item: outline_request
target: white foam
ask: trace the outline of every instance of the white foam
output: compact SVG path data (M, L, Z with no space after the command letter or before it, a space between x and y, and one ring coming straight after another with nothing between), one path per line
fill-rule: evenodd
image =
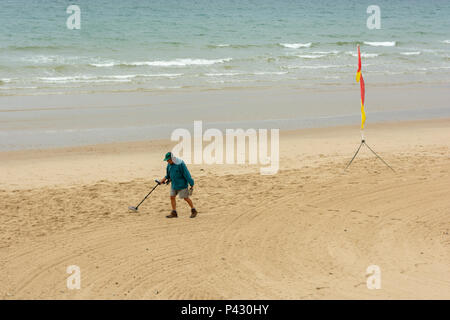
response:
M86 76L88 75L80 76L72 76L50 77L43 77L37 78L43 82L52 83L71 83L90 82L94 83L101 82L130 82L134 78L156 77L167 78L171 78L178 77L183 75L183 73L162 73L158 74L136 74L120 75L98 76Z
M36 89L39 87L31 86L24 86L26 87L20 86L16 86L14 87L0 87L1 90L6 90L23 89Z
M119 79L129 79L139 77L139 75L114 75L112 76L107 76L104 78Z
M178 66L201 65L209 65L227 62L232 60L232 58L216 59L193 59L187 58L189 59L178 59L166 61L150 61L134 62L127 64L133 66L152 66L165 67Z
M363 53L365 52L361 53L361 57L367 58L371 58L379 56L379 54L375 53ZM352 55L353 57L357 57L358 55L359 54L349 51L345 53Z
M372 46L380 46L391 47L396 45L396 43L395 41L379 42L366 42L365 40L364 44Z
M23 61L34 63L49 63L54 62L58 60L58 56L50 55L51 56L39 55L35 55L31 57L24 57L20 59Z
M293 69L325 69L332 68L341 67L343 66L333 65L316 65L314 66L302 65L300 66L289 66L286 68Z
M127 79L122 79L104 78L100 78L92 76L67 76L65 77L44 77L38 78L38 79L48 83L57 83L61 84L66 83L89 83L110 82L128 82L131 80Z
M228 47L231 45L229 44L217 44L216 47Z
M94 63L90 64L91 66L100 67L111 67L117 65L113 62L108 62L110 63Z
M330 51L315 51L311 53L316 54L321 54L325 55L332 54L337 54L340 52L337 50L334 50Z
M84 79L88 79L92 77L83 76L71 77L65 76L67 77L40 77L39 79L44 81L51 82L61 82L75 80ZM94 78L93 76L92 79Z
M180 73L173 74L169 73L164 73L160 74L138 74L124 75L120 75L104 76L104 78L119 79L129 79L143 77L166 77L170 78L182 76L184 74Z
M289 73L286 71L281 71L275 72L277 71L272 72L266 71L268 72L261 71L263 72L255 72L252 74L257 75L281 75Z
M418 70L423 71L435 70L446 69L450 69L450 66L442 66L438 67L430 67L426 68L422 67L423 68L418 68Z
M399 54L408 56L413 55L419 55L422 53L419 51L415 51L417 52L402 52Z
M441 42L448 44L450 44L450 40L444 40Z
M301 48L307 48L311 47L312 43L282 43L278 44L286 48L296 49Z
M206 76L213 76L211 77L220 76L232 76L239 75L242 73L231 72L229 73L205 73Z
M161 90L170 89L180 89L183 87L181 86L158 86L155 88Z
M308 59L315 59L320 58L326 56L324 55L297 55L297 57Z

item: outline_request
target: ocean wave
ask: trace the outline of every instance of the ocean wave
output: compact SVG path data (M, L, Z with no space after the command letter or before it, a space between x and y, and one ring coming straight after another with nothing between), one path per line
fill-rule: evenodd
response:
M329 55L334 54L332 55L337 54L341 52L337 50L333 50L331 51L316 51L310 52L314 54L325 55Z
M321 54L323 55L296 55L297 57L307 59L315 59L324 57L326 55Z
M304 59L316 59L325 57L331 55L336 55L341 52L340 51L334 50L330 51L321 51L305 52L305 54L294 54L282 55L276 58L281 59L285 59L289 60L301 58Z
M232 72L228 72L230 73L206 73L203 75L208 76L214 77L219 76L229 76L242 75L242 73Z
M159 74L139 74L123 75L119 75L103 76L99 78L112 79L127 79L140 78L153 77L172 78L179 77L183 75L183 73L175 73L177 74L169 73L163 73Z
M214 59L192 59L189 58L185 59L179 59L164 61L150 61L134 62L125 64L125 65L136 66L148 66L167 67L178 66L183 67L181 66L198 65L210 65L228 62L232 60L232 58Z
M1 90L8 90L25 89L36 89L39 87L31 86L17 86L13 87L0 87Z
M254 72L253 75L283 75L289 73L286 71L262 71L258 72Z
M82 76L71 76L49 77L41 77L37 79L49 83L68 83L72 82L76 83L83 82L129 82L135 78L157 77L164 78L173 78L178 77L184 75L181 73L163 73L159 74L139 74L117 75L93 76L84 75Z
M58 77L41 77L37 78L40 80L47 81L62 81L73 80L82 79L84 80L93 79L97 78L94 76L62 76Z
M448 44L450 44L450 40L444 40L441 42Z
M54 55L35 55L31 57L22 57L21 60L26 62L38 64L46 64L59 61L61 60L61 57Z
M361 43L357 41L338 41L334 43L334 45L341 46L346 46L350 45L355 46Z
M248 75L283 75L289 73L286 71L257 71L253 72L239 72L219 73L206 73L203 75L213 77L229 76Z
M113 62L108 62L106 63L91 63L90 66L99 67L112 67L117 64Z
M377 57L380 55L376 53L368 53L362 52L361 55L361 57L366 58L372 58ZM348 54L354 56L352 57L356 57L359 55L356 53L351 51L347 51L349 52L345 52Z
M170 89L180 89L184 87L182 86L157 86L153 89L163 90Z
M244 49L249 48L268 47L272 47L275 45L271 44L219 44L215 45L207 45L208 48L214 48L212 49L223 48Z
M294 65L292 66L287 66L288 69L321 69L336 68L340 68L345 66L337 65L312 65L314 66L308 65L303 65L297 66L299 65Z
M228 62L232 60L232 58L214 59L192 59L189 58L185 59L178 59L163 61L164 60L158 61L148 61L126 62L111 62L93 63L89 64L90 66L107 68L108 67L123 66L127 67L132 66L132 67L141 66L169 67L179 67L193 65L211 65L215 64Z
M368 42L364 41L364 44L371 46L382 46L389 47L396 46L396 42L395 41L379 42Z
M419 51L415 51L417 52L402 52L399 54L408 56L413 55L419 55L422 53Z
M307 48L311 47L312 43L310 42L308 43L279 43L279 45L283 47L292 49Z
M327 79L339 79L342 77L336 76L329 76L325 75L324 78Z
M11 82L13 80L10 78L4 78L0 79L0 85Z
M438 70L445 69L450 69L450 66L440 66L438 67L422 67L417 69L417 70L422 71Z
M37 78L40 80L47 83L89 83L110 82L129 82L132 80L128 79L123 79L105 78L101 78L94 76L66 76L62 77L43 77Z

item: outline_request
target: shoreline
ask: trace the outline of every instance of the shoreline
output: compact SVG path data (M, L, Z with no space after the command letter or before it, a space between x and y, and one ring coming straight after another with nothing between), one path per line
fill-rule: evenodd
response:
M93 183L97 181L111 178L115 181L126 181L132 178L136 179L153 174L157 178L164 169L164 165L160 160L161 155L172 149L178 143L167 139L158 139L127 142L120 142L68 147L11 151L0 152L0 169L4 172L0 177L0 189L23 189L41 186ZM286 164L286 155L291 154L290 145L291 141L295 146L302 145L307 152L317 157L318 164L332 156L342 159L343 163L353 154L360 141L360 130L358 125L342 126L315 128L307 128L292 130L280 130L280 170L293 167ZM450 125L450 118L441 119L375 123L365 127L365 136L368 142L384 148L384 152L390 153L395 152L396 146L403 140L410 141L411 137L406 132L413 129L415 135L422 131L429 140L429 131L438 134L446 134L446 130ZM191 165L196 169L214 167L219 174L258 172L259 165L248 165L248 157L245 164L219 165ZM311 164L309 159L304 159L306 163ZM421 140L422 136L417 136L417 141ZM327 145L330 150L323 150ZM203 148L208 144L204 141Z
M357 90L343 89L332 89L321 91L298 88L271 88L264 90L246 90L153 94L78 95L62 97L58 96L44 96L37 98L18 97L9 99L0 98L0 113L2 120L0 127L0 151L99 144L113 142L126 142L169 138L173 130L180 128L191 130L194 121L202 121L204 128L232 129L241 128L277 128L281 130L290 130L317 127L330 127L342 125L359 124L360 120ZM406 88L370 87L367 93L366 103L367 125L378 122L408 120L423 120L450 117L450 108L448 104L448 86L440 87Z
M71 152L104 153L117 147L125 149L139 149L149 144L156 145L175 145L177 142L173 142L168 138L156 138L152 139L125 141L67 146L30 149L8 150L0 150L0 157L5 156L21 155L34 154L44 153L61 154L67 152ZM450 121L450 116L442 118L435 118L396 120L390 120L374 122L370 122L366 121L365 132L370 131L379 127L390 127L400 125L404 126L427 125L446 123ZM333 132L340 131L351 130L355 132L360 132L359 125L357 124L350 124L323 126L307 127L288 129L280 129L280 134L289 135L301 133L305 133L309 135L313 133L322 135L329 131ZM210 127L203 127L203 131ZM275 121L277 120L267 120L267 122ZM192 133L191 128L187 128ZM353 118L354 116L349 116Z

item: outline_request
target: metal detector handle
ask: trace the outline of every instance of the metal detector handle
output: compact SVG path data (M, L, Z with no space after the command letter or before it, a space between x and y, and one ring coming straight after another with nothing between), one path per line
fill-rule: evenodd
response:
M170 179L167 179L165 183L166 184L168 185L171 181ZM157 180L154 181L159 185L162 184L161 181Z

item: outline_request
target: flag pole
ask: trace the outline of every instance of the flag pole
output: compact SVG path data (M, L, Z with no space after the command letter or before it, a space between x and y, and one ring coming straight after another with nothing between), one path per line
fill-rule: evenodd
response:
M361 58L360 47L361 46L357 45L358 59L358 68L356 76L356 82L360 82L361 98L361 142L358 148L350 161L346 166L345 171L350 166L356 157L360 150L363 145L364 145L379 159L388 167L395 173L395 170L383 159L366 143L364 135L364 125L366 117L364 109L365 87L364 81L361 70L362 65L361 64Z

